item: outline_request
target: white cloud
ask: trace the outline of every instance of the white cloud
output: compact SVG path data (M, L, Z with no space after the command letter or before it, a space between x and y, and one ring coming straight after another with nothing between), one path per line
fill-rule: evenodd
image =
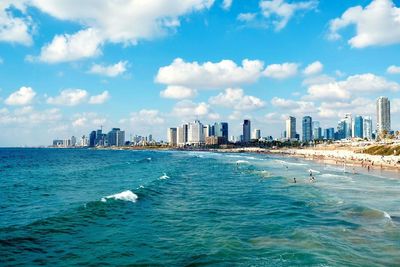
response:
M303 86L309 86L317 84L323 84L335 82L335 78L332 77L324 74L323 74L321 75L320 75L308 77L305 78L302 83Z
M222 7L223 9L228 10L229 10L232 4L233 0L223 0Z
M34 29L34 25L30 17L26 15L26 7L24 1L14 0L15 1L7 0L2 0L0 4L0 41L5 42L17 43L24 45L30 45L33 43L31 33ZM11 6L21 12L23 16L19 17L15 17L9 9Z
M52 41L52 42L42 47L40 57L39 55L39 60L44 62L51 63L67 62L87 58L93 57L101 54L100 46L102 45L102 39L99 32L91 28L87 28L89 29L82 30L72 35L68 34L56 35Z
M319 74L323 69L323 65L320 61L316 61L310 64L304 69L303 73L308 76Z
M355 24L356 31L356 35L351 38L348 42L353 48L362 48L370 46L395 44L400 42L400 8L397 8L392 0L373 0L369 5L364 8L360 6L351 7L344 12L341 17L335 19L330 22L330 29L328 38L334 41L342 37L338 32L342 29Z
M91 104L102 104L106 102L110 97L110 95L108 91L104 91L104 92L98 95L91 96L88 103Z
M315 113L316 109L314 103L309 101L298 101L287 99L276 97L274 97L271 101L272 105L292 114L301 115L309 114Z
M196 90L186 87L182 86L178 86L170 85L164 90L160 92L160 96L164 98L177 99L183 99L192 98L196 96L197 94Z
M276 64L268 65L266 68L263 73L266 77L277 79L284 79L295 76L297 74L299 65L295 63L285 63L281 64Z
M67 89L62 91L61 91L60 95L55 97L48 97L47 99L47 103L55 105L75 106L76 105L86 102L87 98L89 94L86 90L78 89Z
M39 111L31 107L22 107L24 108L16 109L13 111L3 110L3 112L0 112L0 124L10 124L24 126L32 125L36 125L42 123L46 123L47 127L50 124L61 120L62 116L59 109L48 109Z
M209 101L210 104L215 105L231 108L239 110L252 110L264 107L266 103L257 97L245 95L243 89L239 88L228 88L223 92L215 96L210 98Z
M294 16L296 12L303 10L311 10L316 8L319 2L315 0L301 2L297 2L289 3L284 0L261 0L260 5L261 11L264 17L271 18L274 25L276 31L280 31L286 26L290 19Z
M78 128L81 130L89 131L93 129L93 127L99 127L107 123L107 119L104 117L94 112L85 112L83 113L79 113L75 114L72 118L72 123L71 123L74 128Z
M244 22L249 22L255 19L257 14L255 13L241 13L237 16L237 20Z
M128 62L126 61L119 61L118 63L111 65L108 66L97 64L92 65L91 70L90 68L89 73L102 75L110 77L115 77L120 75L126 72Z
M387 73L392 74L400 74L400 66L399 66L392 65L387 68Z
M169 85L179 85L197 89L204 88L208 89L215 88L226 87L255 82L260 76L263 66L263 62L256 60L250 60L246 59L242 61L242 66L239 66L231 60L223 60L217 63L207 62L200 64L197 62L186 62L182 59L178 58L173 61L171 65L160 68L156 77L156 82Z
M216 113L212 111L209 104L208 104L204 102L196 103L190 100L182 100L175 105L172 111L171 115L177 117L183 118L187 120L189 120L199 118L205 118L214 119L219 118L219 114Z
M153 109L143 109L139 111L131 113L129 119L125 119L121 120L122 123L129 122L138 127L149 126L160 125L164 124L165 120L160 111Z
M30 87L22 87L17 91L15 92L8 96L9 97L5 100L5 104L10 105L27 105L31 104L33 100L36 95L36 92Z
M213 4L215 0L163 0L141 1L133 0L103 1L89 0L80 2L68 0L31 0L29 4L57 19L79 23L83 29L77 33L68 35L59 35L54 38L51 44L44 47L41 54L40 59L46 62L57 62L77 60L83 58L93 57L100 54L101 45L105 43L121 43L125 45L134 45L140 40L150 40L168 33L175 30L180 24L180 17L195 12L204 10L210 8ZM79 48L81 43L84 48Z
M308 90L309 95L305 98L314 99L349 99L352 95L361 93L365 94L377 92L388 91L400 91L400 85L395 82L386 80L385 78L369 73L366 74L362 74L350 76L344 81L333 82L322 84L316 84L309 87Z

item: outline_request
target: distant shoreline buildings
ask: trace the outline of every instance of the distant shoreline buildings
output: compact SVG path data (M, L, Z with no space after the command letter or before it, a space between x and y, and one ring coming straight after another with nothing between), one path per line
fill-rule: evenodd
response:
M296 117L289 115L285 121L285 130L280 138L275 139L271 136L262 138L260 129L251 130L251 121L248 119L244 119L242 125L242 132L240 136L236 137L232 135L229 139L229 124L226 122L216 122L213 124L204 124L198 120L188 123L184 123L177 127L168 128L167 133L167 143L162 141L158 142L154 140L151 134L148 136L131 136L129 141L126 141L125 132L119 128L113 128L107 133L103 133L102 126L100 129L91 131L88 136L84 135L78 140L74 135L69 139L57 139L53 140L52 147L68 148L71 147L112 147L135 146L167 146L180 148L185 147L210 147L245 146L271 142L311 144L313 143L349 140L357 140L378 141L389 136L394 137L395 133L391 128L391 123L390 100L386 97L380 96L376 102L376 131L373 130L373 124L371 116L352 115L351 113L344 114L343 118L338 121L336 128L332 127L322 128L320 121L314 121L312 117L308 115L304 116L301 121L301 135L297 132ZM400 135L397 130L396 135Z

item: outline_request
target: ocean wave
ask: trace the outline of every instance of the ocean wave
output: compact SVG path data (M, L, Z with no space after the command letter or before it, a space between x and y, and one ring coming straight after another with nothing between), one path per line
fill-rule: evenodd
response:
M303 163L299 163L289 162L282 160L274 160L277 162L283 165L287 165L300 166L306 166L309 164Z
M309 169L308 171L313 173L317 173L317 174L321 172L313 169Z
M107 202L107 200L111 199L118 200L134 202L138 199L138 196L131 191L129 190L128 190L115 194L111 195L101 198L102 203L103 202Z
M354 208L350 208L347 213L349 216L356 217L361 217L369 219L384 219L391 220L391 218L390 214L385 211L384 211L377 209L366 207L352 207Z
M237 159L236 164L250 164L250 162L245 160L238 160Z

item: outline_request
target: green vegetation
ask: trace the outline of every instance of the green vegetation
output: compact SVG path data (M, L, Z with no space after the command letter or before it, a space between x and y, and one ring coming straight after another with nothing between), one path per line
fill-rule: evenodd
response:
M400 145L374 145L376 146L372 146L362 151L364 153L372 155L381 155L385 156L396 155L400 155Z

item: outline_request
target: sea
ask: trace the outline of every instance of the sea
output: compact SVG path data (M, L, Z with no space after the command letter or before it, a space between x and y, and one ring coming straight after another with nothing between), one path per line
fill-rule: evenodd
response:
M239 154L187 151L135 151L113 150L0 148L0 266L7 266L387 266L400 266L400 178L397 172L382 173L323 164L305 160L260 154Z

